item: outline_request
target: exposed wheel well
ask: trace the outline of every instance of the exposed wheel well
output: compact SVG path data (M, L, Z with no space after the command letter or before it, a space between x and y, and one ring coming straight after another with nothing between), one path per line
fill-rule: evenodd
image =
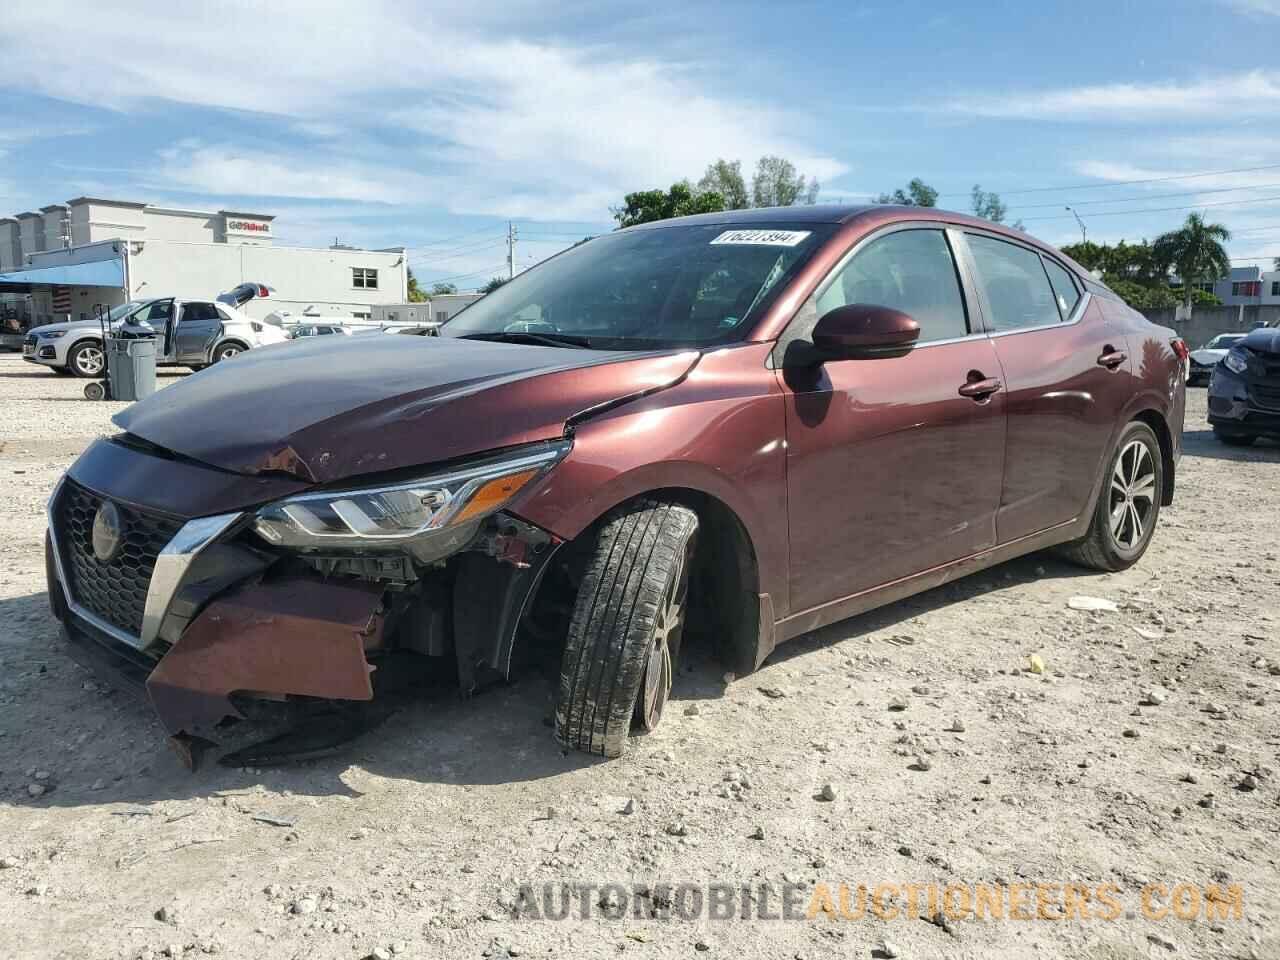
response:
M1172 503L1174 493L1176 464L1173 459L1173 440L1168 426L1164 418L1157 410L1147 409L1136 414L1133 419L1146 423L1154 432L1160 445L1163 465L1163 478L1162 505L1167 506Z
M754 671L761 638L758 562L748 532L735 512L717 497L689 488L663 488L648 491L631 499L656 499L683 504L698 514L699 528L690 582L688 619L685 626L686 643L709 642L725 669L741 676ZM534 603L534 616L539 608L563 603L562 589L561 578L546 578ZM593 541L600 521L596 521L563 550L563 559L571 567ZM569 579L578 582L575 573Z
M249 350L250 348L248 344L236 338L229 338L220 342L215 346L213 351L215 355L220 350L226 346L235 346L242 350Z

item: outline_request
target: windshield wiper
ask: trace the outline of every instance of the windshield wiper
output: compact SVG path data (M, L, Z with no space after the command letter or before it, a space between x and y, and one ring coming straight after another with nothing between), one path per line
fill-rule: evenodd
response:
M563 347L567 346L589 348L592 342L590 338L560 333L540 333L517 331L503 331L492 333L479 333L462 335L457 339L465 339L495 342L521 342L547 346Z

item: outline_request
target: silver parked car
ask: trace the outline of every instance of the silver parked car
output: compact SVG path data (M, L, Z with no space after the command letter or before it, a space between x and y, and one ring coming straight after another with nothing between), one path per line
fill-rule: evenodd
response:
M111 330L126 324L148 323L157 334L157 365L185 365L197 370L249 349L288 339L281 328L252 319L236 309L244 303L271 290L263 284L244 284L214 300L161 297L129 302L112 309L107 317ZM23 359L53 368L54 372L88 378L102 377L105 362L100 321L87 320L44 325L30 330L23 342Z
M1245 339L1246 333L1223 333L1214 337L1202 347L1191 352L1189 356L1189 370L1187 381L1188 385L1205 384L1209 382L1213 369L1227 354L1231 347Z

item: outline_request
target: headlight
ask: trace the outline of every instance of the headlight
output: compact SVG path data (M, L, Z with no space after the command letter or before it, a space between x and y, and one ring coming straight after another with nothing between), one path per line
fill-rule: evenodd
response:
M1230 370L1238 374L1243 374L1247 372L1248 366L1248 360L1246 355L1241 350L1235 349L1231 349L1223 359L1223 364Z
M64 336L66 331L55 331L51 332L38 333L38 337L43 340L55 340Z
M523 488L566 456L572 444L567 440L527 447L414 481L348 490L303 494L261 508L253 526L258 535L273 545L309 551L332 549L364 551L403 550L428 563L463 547L483 518L502 508Z

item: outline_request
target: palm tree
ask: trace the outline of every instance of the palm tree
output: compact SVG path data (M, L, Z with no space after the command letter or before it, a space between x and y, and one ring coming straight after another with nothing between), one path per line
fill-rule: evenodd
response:
M1206 223L1201 214L1191 213L1181 228L1161 235L1153 243L1153 256L1166 270L1172 266L1182 281L1185 305L1190 309L1193 289L1199 282L1216 280L1230 275L1230 261L1222 244L1230 239L1230 231L1220 224Z

